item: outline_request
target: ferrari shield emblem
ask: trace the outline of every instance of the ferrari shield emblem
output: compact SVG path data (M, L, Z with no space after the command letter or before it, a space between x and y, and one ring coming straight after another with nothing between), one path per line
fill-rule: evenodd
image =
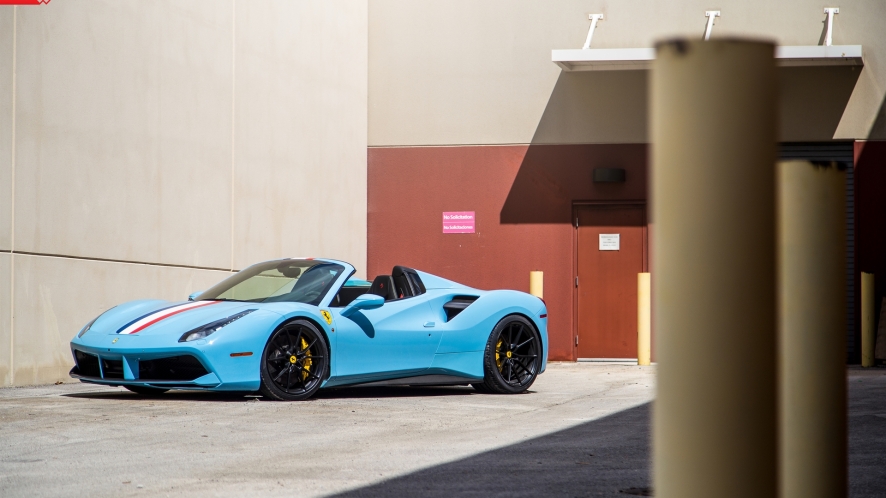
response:
M116 343L119 339L120 338L115 338L112 342L112 344Z
M330 325L332 324L332 316L330 312L326 310L321 310L321 314L326 322Z

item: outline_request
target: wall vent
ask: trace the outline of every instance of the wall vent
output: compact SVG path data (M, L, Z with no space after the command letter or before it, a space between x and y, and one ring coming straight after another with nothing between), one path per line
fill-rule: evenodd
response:
M598 183L624 183L626 180L626 172L624 168L595 168L593 171L593 182Z

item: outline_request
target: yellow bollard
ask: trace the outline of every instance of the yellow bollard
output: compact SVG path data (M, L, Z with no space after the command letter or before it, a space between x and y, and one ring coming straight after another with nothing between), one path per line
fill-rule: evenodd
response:
M875 363L874 351L875 345L875 299L874 274L861 272L861 359L862 367L873 367Z
M778 268L780 408L780 497L826 498L846 496L847 484L846 382L845 355L845 174L834 165L827 167L815 166L805 160L778 163Z
M530 271L530 282L529 286L530 288L529 293L535 296L543 299L543 271Z
M651 362L651 296L650 273L638 273L638 365L643 366L648 366Z

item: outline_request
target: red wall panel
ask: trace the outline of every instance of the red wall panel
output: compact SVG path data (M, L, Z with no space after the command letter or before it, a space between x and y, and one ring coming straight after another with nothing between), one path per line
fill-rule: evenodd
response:
M856 301L856 344L860 344L860 272L874 273L875 277L875 289L876 317L879 317L881 302L886 293L886 141L860 141L855 143L856 255L856 289L858 289ZM860 354L852 361L860 361Z
M573 247L572 202L587 200L644 199L646 190L646 145L523 145L510 146L404 147L370 148L368 152L368 278L389 273L395 264L410 266L481 289L509 288L528 292L530 270L545 271L545 298L549 311L550 360L574 360ZM442 234L442 211L476 211L476 234ZM594 184L591 179L594 167L621 167L627 170L627 181L622 184Z

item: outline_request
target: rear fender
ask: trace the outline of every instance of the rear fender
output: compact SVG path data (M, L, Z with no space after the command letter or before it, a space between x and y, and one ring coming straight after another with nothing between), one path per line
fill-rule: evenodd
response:
M437 351L438 354L460 352L483 351L494 327L506 316L514 314L521 315L530 321L541 338L543 359L548 348L546 319L539 316L546 312L544 304L536 297L517 291L502 290L483 293L477 300L448 322L442 308L443 304L451 299L450 293L442 294L432 299L431 304L443 335Z

